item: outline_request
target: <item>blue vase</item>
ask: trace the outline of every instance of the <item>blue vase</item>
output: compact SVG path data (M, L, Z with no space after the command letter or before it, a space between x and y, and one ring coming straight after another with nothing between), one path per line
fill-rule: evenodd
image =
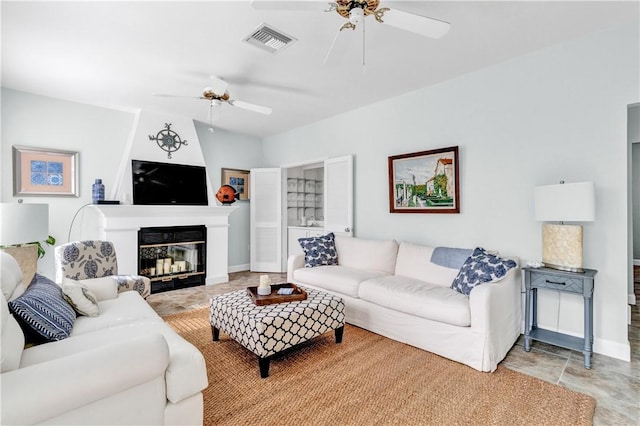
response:
M92 186L92 202L97 205L98 201L100 201L104 200L105 192L105 188L103 184L102 183L102 179L95 179L95 183Z

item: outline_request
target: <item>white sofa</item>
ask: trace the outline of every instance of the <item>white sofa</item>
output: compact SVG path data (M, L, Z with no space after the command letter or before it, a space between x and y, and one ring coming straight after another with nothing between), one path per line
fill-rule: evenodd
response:
M68 338L25 348L25 338L22 329L8 309L7 301L18 297L24 290L20 268L13 258L5 253L0 253L2 297L1 306L1 424L203 424L203 402L202 391L208 384L205 360L199 351L170 328L135 290L117 294L117 282L110 278L83 281L97 297L100 313L97 317L77 316L71 334Z
M434 248L405 242L370 240L335 236L335 243L339 265L304 267L304 255L291 255L288 260L287 281L294 283L320 289L339 295L346 301L346 322L398 341L423 349L464 364L481 371L494 371L520 335L522 321L520 272L518 267L509 270L501 281L477 285L467 296L449 287L460 269L442 266L431 261Z

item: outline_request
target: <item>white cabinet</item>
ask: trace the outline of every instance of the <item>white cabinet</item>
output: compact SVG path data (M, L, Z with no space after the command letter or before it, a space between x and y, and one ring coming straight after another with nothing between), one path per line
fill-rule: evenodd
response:
M319 236L324 235L324 229L316 227L302 227L288 226L288 245L287 243L288 250L288 256L299 254L303 254L303 251L298 241L299 238L303 238Z

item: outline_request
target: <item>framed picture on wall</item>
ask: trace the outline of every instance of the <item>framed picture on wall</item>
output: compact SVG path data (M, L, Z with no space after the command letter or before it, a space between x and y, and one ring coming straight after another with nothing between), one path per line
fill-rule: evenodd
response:
M460 190L459 179L458 146L438 149L388 157L389 189L390 213L460 213L459 194Z
M239 195L239 200L249 200L249 189L250 181L249 177L250 173L248 170L231 169L227 168L222 168L222 174L221 179L222 185L229 185L233 187Z
M72 196L79 197L78 182L78 152L13 145L12 150L13 166L14 195Z

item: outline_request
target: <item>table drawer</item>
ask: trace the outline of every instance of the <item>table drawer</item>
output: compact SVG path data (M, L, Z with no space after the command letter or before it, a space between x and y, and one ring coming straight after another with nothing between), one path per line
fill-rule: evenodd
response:
M531 286L537 288L545 288L563 291L583 294L583 279L566 276L562 276L555 274L550 274L539 272L531 272Z

